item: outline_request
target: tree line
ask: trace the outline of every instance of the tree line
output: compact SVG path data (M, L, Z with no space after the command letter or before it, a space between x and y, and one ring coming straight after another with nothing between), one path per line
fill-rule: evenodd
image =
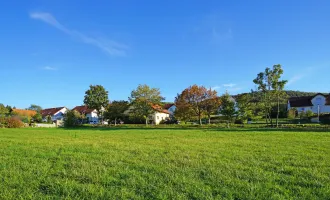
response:
M278 126L278 120L280 116L281 107L287 99L287 95L284 89L287 80L280 80L284 72L280 64L278 64L259 73L253 81L257 85L257 90L237 96L232 96L226 93L218 97L217 91L203 86L193 85L188 87L176 96L174 103L176 107L174 117L179 120L186 121L197 120L199 124L202 124L202 119L206 117L211 124L211 116L218 115L225 119L229 125L233 120L240 120L242 121L259 116L264 118L269 124ZM109 102L108 93L102 85L91 85L89 89L85 93L84 104L97 110L100 116L101 120L114 120L115 124L120 119L128 115L132 119L143 119L148 125L148 116L154 112L155 106L161 106L165 99L161 94L159 88L152 88L147 85L139 85L136 89L132 91L128 101L117 101ZM274 111L276 115L274 118Z
M217 116L224 120L229 124L235 120L242 122L250 119L261 118L265 119L267 124L278 126L279 122L278 120L286 109L286 102L289 96L294 95L304 95L305 93L284 90L287 81L281 79L284 72L280 64L278 64L257 74L253 81L257 89L248 93L232 96L226 93L219 96L216 90L202 86L196 85L189 86L177 95L174 102L176 108L174 116L177 120L186 121L196 121L202 125L202 119L206 118L209 124L212 118ZM148 116L155 112L155 106L161 107L165 99L162 95L159 88L153 88L147 85L139 85L136 89L132 91L127 101L125 100L109 102L109 92L101 85L91 85L85 93L84 100L84 104L98 112L101 121L106 120L112 121L116 124L124 118L128 116L131 121L143 121L148 125ZM69 111L66 116L76 119L69 123L75 124L82 120L75 120L85 118L85 116L80 114L75 111ZM28 109L37 111L37 115L32 117L36 121L40 121L41 117L40 113L41 107L36 105L31 105ZM8 113L10 109L0 104L0 116Z

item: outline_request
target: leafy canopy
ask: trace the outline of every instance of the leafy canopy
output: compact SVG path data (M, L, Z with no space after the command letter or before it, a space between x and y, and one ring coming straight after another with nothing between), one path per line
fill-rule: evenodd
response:
M123 100L121 101L114 101L110 103L106 110L105 115L104 113L106 119L113 120L119 119L124 117L125 116L124 112L128 110L129 106L129 102L127 101L123 101Z
M154 112L153 106L161 104L161 102L165 99L161 94L159 89L157 88L151 88L147 85L146 84L142 85L140 84L136 89L131 92L131 96L129 98L130 101L132 106L131 114L138 117L142 117L145 118L147 125L147 120L148 116Z
M84 100L84 104L88 106L89 108L96 109L99 114L100 114L103 108L107 107L107 106L109 102L108 95L108 91L106 91L104 87L100 85L90 85L90 87L85 93Z

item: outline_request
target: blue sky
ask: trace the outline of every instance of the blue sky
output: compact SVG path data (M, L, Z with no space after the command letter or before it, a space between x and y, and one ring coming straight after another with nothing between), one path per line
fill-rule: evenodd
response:
M145 84L159 88L168 101L173 101L175 96L189 85L196 84L214 88L221 94L226 90L233 94L249 91L255 87L252 81L260 71L275 64L281 64L284 69L284 79L290 80L286 89L310 91L330 92L330 1L309 1L287 0L266 1L262 0L240 1L204 1L190 0L144 1L126 0L108 1L88 0L21 1L13 0L1 2L0 7L0 83L1 87L0 102L21 108L26 108L32 103L47 107L66 106L70 108L83 103L84 92L92 84L101 84L107 89L111 100L127 100L131 90L136 88L138 84Z

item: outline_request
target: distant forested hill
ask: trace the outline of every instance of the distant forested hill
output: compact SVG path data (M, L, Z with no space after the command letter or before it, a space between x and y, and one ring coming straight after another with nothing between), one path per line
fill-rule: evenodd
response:
M293 97L311 96L318 94L320 92L307 92L299 91L287 90L285 91L288 96L288 98ZM242 94L233 95L234 98L240 97L241 95L248 94L246 93L240 93ZM326 95L328 94L322 93ZM256 93L258 93L257 91Z

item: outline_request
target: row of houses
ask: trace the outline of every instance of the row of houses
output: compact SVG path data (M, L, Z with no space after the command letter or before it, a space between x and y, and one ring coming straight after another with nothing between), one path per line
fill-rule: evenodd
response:
M292 108L296 109L298 113L305 112L309 110L316 114L330 113L330 94L328 95L322 94L320 93L313 96L291 97L288 101L287 106L288 110ZM176 107L174 104L166 104L164 106L160 106L156 105L153 105L154 113L148 116L149 122L155 124L159 124L163 120L173 117ZM63 120L65 114L69 109L65 107L57 107L55 108L48 108L41 111L42 118L45 122L50 117L52 121ZM87 123L99 123L99 116L96 109L92 109L85 106L77 106L72 109L80 113L85 115ZM129 108L124 114L129 114L132 108ZM235 98L232 98L232 101L235 101ZM21 111L27 112L27 110L23 110Z
M163 106L155 105L153 107L154 113L148 116L149 120L150 123L158 125L162 120L165 120L170 118L173 117L175 109L176 108L174 104L167 104ZM58 107L54 108L50 108L44 109L40 112L42 116L44 121L47 121L47 118L50 117L52 121L61 120L63 120L65 114L68 110L68 108L64 107ZM88 108L87 106L77 106L72 109L82 114L84 114L86 118L86 122L89 123L98 123L99 121L99 115L95 109ZM130 107L124 114L128 115L131 109Z

